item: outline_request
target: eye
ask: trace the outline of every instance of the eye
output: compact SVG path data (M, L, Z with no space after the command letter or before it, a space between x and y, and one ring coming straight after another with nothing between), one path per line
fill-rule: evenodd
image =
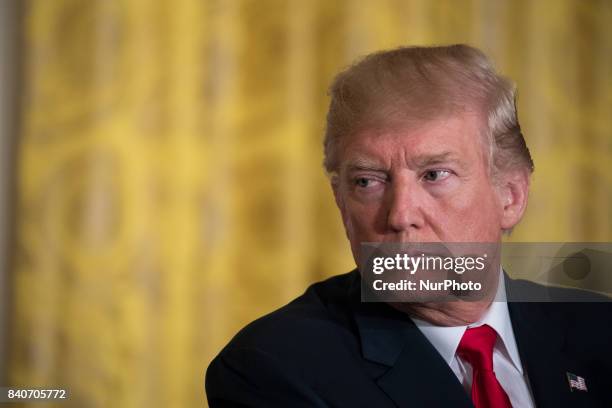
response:
M369 190L377 187L383 182L379 178L370 176L358 176L353 179L353 184L356 188L364 190Z
M425 181L432 182L440 181L445 179L452 174L451 173L451 172L447 170L429 170L424 173L423 178Z
M364 177L360 177L355 180L355 184L359 187L365 188L369 186L372 180L369 179Z

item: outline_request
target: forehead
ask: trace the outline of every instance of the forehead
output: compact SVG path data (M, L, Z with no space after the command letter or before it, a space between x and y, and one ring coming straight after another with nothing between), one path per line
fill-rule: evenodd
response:
M391 127L367 128L343 139L340 147L340 164L341 168L354 162L373 161L386 167L403 162L407 165L416 165L420 158L431 156L442 157L452 157L459 160L479 163L485 161L485 154L483 132L484 126L480 115L473 113L463 113L430 120L416 124L412 123L397 124Z

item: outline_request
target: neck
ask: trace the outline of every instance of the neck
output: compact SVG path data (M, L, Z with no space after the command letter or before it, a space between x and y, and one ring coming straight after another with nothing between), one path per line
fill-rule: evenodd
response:
M434 303L390 303L391 306L411 316L430 323L436 326L464 326L478 321L490 307L491 300L482 300L484 301L470 302L458 301Z
M413 317L430 323L436 326L463 326L468 325L477 321L484 315L499 292L505 290L503 282L504 276L500 273L496 274L489 274L487 281L483 286L485 290L481 299L468 301L456 300L445 302L413 302L389 303L389 305Z

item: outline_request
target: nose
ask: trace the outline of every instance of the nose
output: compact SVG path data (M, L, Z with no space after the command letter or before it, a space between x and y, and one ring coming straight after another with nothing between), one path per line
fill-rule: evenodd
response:
M392 184L389 199L387 218L387 226L391 233L400 234L405 238L412 239L423 229L425 224L423 191L419 187L418 182L411 182L407 180L395 180Z

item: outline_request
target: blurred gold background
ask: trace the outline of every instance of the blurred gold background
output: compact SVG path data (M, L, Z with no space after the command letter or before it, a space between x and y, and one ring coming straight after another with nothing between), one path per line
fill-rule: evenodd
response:
M518 82L520 119L536 163L529 213L510 239L517 241L612 241L612 3L608 1L558 0L539 1L321 0L184 0L152 1L34 0L20 3L19 120L17 134L14 227L8 282L7 385L69 387L72 398L61 407L188 407L205 405L203 378L209 361L242 325L298 296L310 282L352 269L353 263L321 164L326 88L335 73L358 56L375 50L409 44L470 43L488 52L500 70Z

